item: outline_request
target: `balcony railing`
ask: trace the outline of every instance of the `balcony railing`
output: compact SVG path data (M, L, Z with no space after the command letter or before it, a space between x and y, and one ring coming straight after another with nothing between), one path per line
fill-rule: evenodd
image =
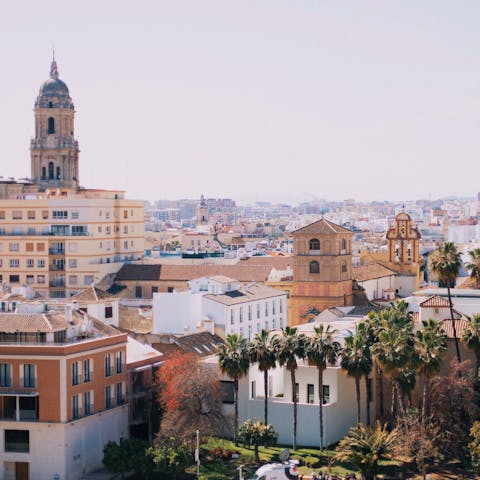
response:
M87 383L92 381L93 379L93 371L88 371L84 373L84 377L83 379L84 383Z
M126 402L126 398L125 395L121 394L122 395L117 396L117 404L120 405L124 404Z
M92 415L94 412L94 404L86 404L84 408L85 408L85 415Z
M49 249L49 254L54 255L65 255L65 249L63 246L62 248L56 247L52 247L50 248Z
M12 387L12 380L11 376L5 376L7 377L2 377L0 380L0 387L3 388L8 388Z
M11 231L7 231L1 228L0 232L0 236L49 236L54 237L59 236L64 237L62 236L68 237L73 236L71 237L84 236L89 236L89 232L78 232L74 233L70 232L60 232L44 231L30 230L25 232L23 231L17 231L15 232Z
M105 408L108 409L113 408L114 406L114 399L111 397L107 397L105 403Z
M78 419L82 417L82 409L79 407L77 407L72 409L72 418L74 419Z
M125 371L125 363L116 362L116 373L119 374Z
M66 283L65 279L57 279L53 280L50 280L49 282L49 286L52 287L65 287Z
M53 264L49 265L49 270L52 271L65 271L65 265L60 265Z

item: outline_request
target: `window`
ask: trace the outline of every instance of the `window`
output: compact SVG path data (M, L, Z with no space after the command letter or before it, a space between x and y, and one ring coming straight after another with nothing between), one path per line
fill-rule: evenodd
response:
M123 356L121 351L117 351L115 355L116 359L116 373L122 373L123 369Z
M77 268L77 259L69 259L69 268Z
M79 395L73 395L72 398L72 419L77 419L81 417L81 411L79 399Z
M323 404L331 403L330 402L330 389L329 385L323 385L323 391L322 400Z
M11 365L6 363L0 363L0 387L11 387L12 385L11 370Z
M43 243L37 243L37 252L44 252L45 250L45 244Z
M94 413L94 408L92 400L92 396L93 396L91 391L87 391L85 392L84 393L84 409L85 415L90 415Z
M232 308L230 311L230 323L233 324L234 324L234 312Z
M10 268L19 268L19 259L10 259Z
M266 300L265 305L265 316L268 316L269 313L268 308L268 303Z
M320 249L320 242L318 239L314 238L309 241L309 250L314 251L319 251Z
M135 297L138 298L142 298L142 287L137 285L135 288Z
M89 286L93 283L93 275L85 275L84 278L84 285Z
M9 282L12 283L18 283L20 282L20 278L19 275L9 275Z
M47 210L43 210L42 213L42 219L48 219L49 217L49 211Z
M280 299L279 304L279 312L282 313L283 313L283 299Z
M123 384L121 383L117 383L116 386L116 397L117 405L120 405L124 403L125 402L125 398L123 392Z
M313 404L314 402L314 385L312 384L307 384L307 403Z
M35 365L31 364L24 364L23 367L23 387L28 388L35 388L36 384L35 379Z
M110 235L111 233L111 228L110 226L106 226L105 229L105 234Z
M68 213L69 212L61 210L63 211L53 211L52 214L52 219L67 219L68 217Z
M37 283L40 284L45 284L45 275L37 275Z
M111 359L111 355L109 354L105 356L105 375L106 377L111 376L113 372L112 373Z
M69 284L73 286L79 285L78 284L78 276L76 275L70 275L69 278Z
M272 315L275 315L276 313L276 303L273 299L272 304Z
M33 252L34 250L34 243L28 242L27 242L25 246L26 246L26 252Z
M317 274L320 273L320 269L319 264L317 261L311 261L309 265L309 273L313 274Z
M154 293L158 293L158 286L152 286L151 288L152 298L153 296Z
M252 319L252 306L250 305L248 305L248 321L251 321Z
M222 403L229 404L234 404L234 382L232 381L220 381L220 392L222 400Z
M48 120L48 134L54 134L55 132L55 120L53 117L49 117Z
M15 220L21 220L23 218L23 214L22 211L16 210L15 209L12 213L12 219Z
M345 261L343 261L341 267L341 271L342 273L346 273L347 271L347 265Z
M239 312L239 322L242 323L243 321L243 307L240 307Z
M72 385L78 385L80 380L79 371L79 362L73 362L72 365Z
M91 371L92 366L91 363L92 363L90 359L85 359L83 362L83 366L84 382L86 383L92 381L92 369Z
M12 252L18 252L19 250L19 243L10 243L9 246L9 251Z
M252 381L251 382L251 397L252 399L256 398L256 381L254 380Z
M34 259L27 259L26 262L26 267L29 268L34 268Z
M343 251L347 249L347 243L345 239L342 239L341 242L341 250Z
M113 307L111 306L106 306L105 309L105 318L112 318L113 316Z
M77 251L77 243L75 242L69 242L69 251L72 252L72 253Z
M107 408L108 409L113 407L112 392L112 390L111 385L107 385L105 388L105 408Z
M6 211L2 210L0 212L0 220L4 220L5 218L5 212Z
M36 217L35 211L29 210L27 213L27 218L30 220L34 220Z
M5 448L5 452L16 452L29 453L29 430L5 430L4 441Z
M34 275L26 275L26 281L27 285L32 285L34 282Z
M85 225L74 225L71 227L72 235L83 236L83 235L87 235L87 226Z
M128 211L126 210L124 210L123 215L124 215L124 219L128 218Z
M72 211L71 214L71 218L74 219L78 219L79 217L79 212L77 211Z
M37 267L40 268L44 268L45 266L45 260L43 259L39 259L37 262Z
M260 305L261 304L257 303L257 310L256 308L257 312L257 319L261 318L260 317Z

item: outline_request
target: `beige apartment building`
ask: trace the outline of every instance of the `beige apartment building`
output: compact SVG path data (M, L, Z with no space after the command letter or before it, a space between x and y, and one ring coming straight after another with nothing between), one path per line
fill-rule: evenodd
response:
M79 148L74 136L74 106L66 84L58 78L57 64L53 59L49 79L41 85L34 109L35 121L35 136L31 142L31 178L19 181L0 179L0 282L9 286L30 285L43 296L60 297L70 296L101 280L106 274L116 272L123 263L142 259L144 250L144 206L143 201L125 199L124 191L91 190L79 186Z

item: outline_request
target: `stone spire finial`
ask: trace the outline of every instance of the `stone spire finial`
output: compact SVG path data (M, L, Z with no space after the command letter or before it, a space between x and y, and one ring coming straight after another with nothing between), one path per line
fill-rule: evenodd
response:
M55 59L55 52L53 49L52 61L50 71L50 78L55 79L57 79L59 75L57 65Z

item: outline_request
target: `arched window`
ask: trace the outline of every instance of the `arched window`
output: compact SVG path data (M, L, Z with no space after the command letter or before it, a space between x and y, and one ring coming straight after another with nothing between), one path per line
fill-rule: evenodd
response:
M42 180L45 180L46 178L46 168L44 165L42 168L42 172L41 176Z
M50 101L48 105L50 109L51 108L53 107L53 103Z
M48 178L49 180L53 180L54 178L54 166L53 162L49 162L48 167Z
M347 243L345 239L342 239L341 242L341 250L346 250L347 248Z
M341 271L342 273L346 273L347 271L347 265L345 261L343 261L341 265Z
M56 179L60 179L61 178L60 175L60 168L58 165L56 168Z
M55 132L55 120L53 117L49 117L48 120L48 134L54 134Z
M314 238L309 241L309 250L316 250L316 251L320 250L320 242L318 239Z
M319 264L317 261L311 261L309 265L309 272L313 274L317 274L320 273L320 269Z

